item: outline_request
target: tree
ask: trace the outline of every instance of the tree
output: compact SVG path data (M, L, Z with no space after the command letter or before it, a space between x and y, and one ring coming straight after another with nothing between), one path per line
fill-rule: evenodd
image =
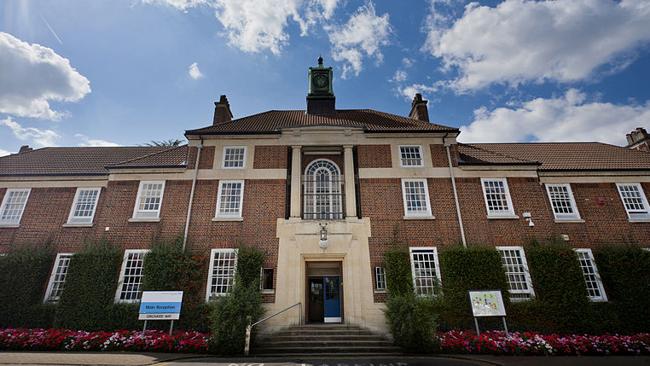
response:
M184 140L176 139L169 139L167 140L153 140L147 143L143 144L143 146L158 147L175 147L179 146L185 142Z

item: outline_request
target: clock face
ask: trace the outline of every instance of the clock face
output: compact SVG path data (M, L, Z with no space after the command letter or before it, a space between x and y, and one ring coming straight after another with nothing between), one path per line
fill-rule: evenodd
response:
M321 89L326 88L328 85L328 77L325 75L321 75L323 74L319 75L316 75L314 78L314 83L316 88Z

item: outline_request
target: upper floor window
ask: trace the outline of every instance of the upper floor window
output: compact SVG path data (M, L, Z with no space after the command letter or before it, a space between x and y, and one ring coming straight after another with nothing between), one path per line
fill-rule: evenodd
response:
M575 249L583 274L589 299L593 301L608 301L605 293L603 284L599 275L591 249Z
M342 201L343 191L342 187L343 183L343 177L340 173L339 167L332 161L325 159L319 159L313 161L307 166L303 180L304 219L343 219L343 206Z
M222 180L219 185L217 204L217 209L216 218L242 218L242 213L244 184L243 180L232 181L228 180Z
M422 167L423 165L422 150L421 146L416 145L414 146L400 146L400 165L403 167Z
M92 224L98 201L101 190L101 188L77 188L77 189L72 206L68 220L68 224Z
M650 210L648 202L642 187L639 183L618 183L617 186L620 196L629 218L630 220L638 219L643 220L650 219Z
M142 181L140 183L133 217L137 219L156 219L159 217L164 191L165 181Z
M246 150L246 146L224 146L223 161L222 168L245 168Z
M137 250L127 250L125 251L119 279L115 300L117 302L136 302L140 300L142 295L142 287L141 289L143 275L144 259L149 250L145 249L139 249Z
M405 217L427 217L432 215L430 203L427 183L426 179L402 179L402 187L403 201Z
M529 271L524 251L522 247L512 246L495 247L500 253L509 288L510 298L511 301L517 301L528 300L535 296Z
M547 192L553 211L556 220L579 220L580 216L576 204L570 184L547 184L546 187Z
M502 217L513 216L515 215L506 178L482 178L481 180L487 212L489 217Z
M437 248L433 247L410 247L411 265L415 293L419 295L435 295L435 291L440 283L440 272L438 259Z
M63 291L69 265L73 255L72 253L58 253L56 257L55 261L49 281L44 302L54 303L58 302Z
M387 288L386 283L386 277L385 268L383 267L375 267L375 290L381 292L386 291Z
M233 286L237 263L237 253L236 249L212 249L211 252L206 294L206 301L215 296L221 296L225 295L231 291Z
M8 189L5 193L0 209L0 225L17 225L19 224L27 202L31 189L27 188L28 189Z

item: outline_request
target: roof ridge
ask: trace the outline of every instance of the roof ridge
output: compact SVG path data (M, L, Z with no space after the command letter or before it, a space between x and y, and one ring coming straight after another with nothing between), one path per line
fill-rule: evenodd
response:
M466 146L490 153L499 156L516 160L523 162L528 162L532 163L541 164L541 162L533 160L529 160L523 159L505 154L500 152L497 152L483 148L470 144L458 143L460 145Z
M133 158L104 166L107 167L115 166L135 161L149 157L159 154L177 149L183 147L187 146L187 144L176 146L171 147L158 151L147 154Z

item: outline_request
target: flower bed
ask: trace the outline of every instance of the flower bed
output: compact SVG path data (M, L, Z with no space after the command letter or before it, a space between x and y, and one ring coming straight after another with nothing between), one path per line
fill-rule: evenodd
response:
M438 334L442 353L534 355L627 355L650 354L650 333L645 333L627 336L623 335L562 335L552 334L546 335L530 332L514 332L507 336L501 331L484 332L478 337L475 332L467 331L451 331Z
M473 331L451 331L437 334L440 346L439 352L444 353L523 355L627 355L650 354L650 333L646 333L626 336L620 335L545 335L529 332L520 333L514 332L507 336L501 331L484 332L479 337ZM61 329L0 329L0 350L76 351L114 351L208 353L208 334L197 332L174 332L171 337L167 332L154 330L144 331L87 332Z

